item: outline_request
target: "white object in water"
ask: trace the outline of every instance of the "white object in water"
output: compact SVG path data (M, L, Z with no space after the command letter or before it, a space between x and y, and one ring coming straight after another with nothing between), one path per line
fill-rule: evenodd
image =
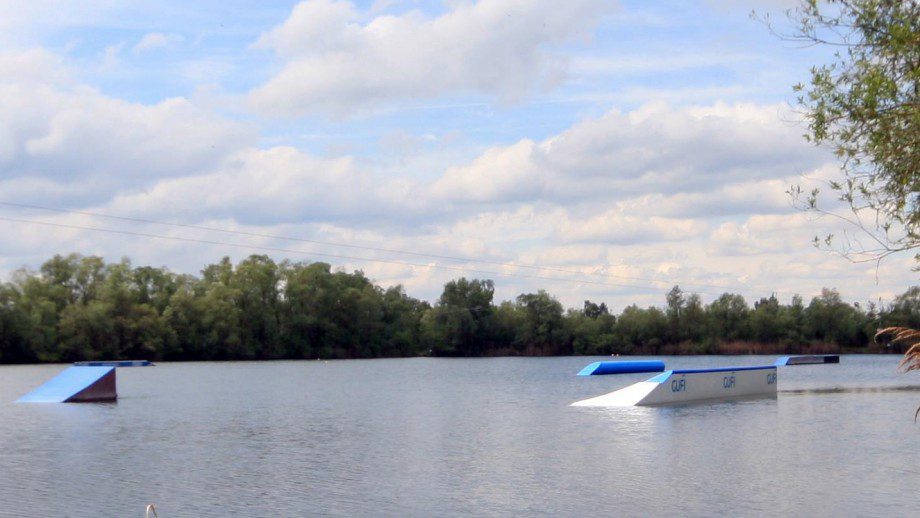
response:
M734 367L707 369L673 370L667 371L649 379L607 394L573 403L572 406L630 406L661 405L713 399L723 400L732 398L776 394L777 372L776 366L757 366L755 367Z

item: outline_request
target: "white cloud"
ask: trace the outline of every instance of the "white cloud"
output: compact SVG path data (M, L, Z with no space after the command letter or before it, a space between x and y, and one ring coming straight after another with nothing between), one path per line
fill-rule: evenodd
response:
M559 202L592 199L616 200L644 194L701 193L724 188L723 195L744 198L744 193L727 186L736 183L767 181L817 167L825 155L802 142L798 130L780 120L785 105L717 104L710 106L675 108L662 104L649 104L626 114L614 110L597 119L589 119L539 143L523 140L508 146L492 148L468 165L449 169L433 186L433 193L439 197L457 202L502 203L534 198ZM705 200L696 196L697 204Z
M810 237L814 235L815 229L813 220L803 213L797 213L789 215L752 216L742 221L729 221L718 226L712 233L709 243L709 249L712 253L724 256L735 256L790 252L808 245Z
M159 178L194 174L212 168L228 154L253 142L255 137L246 126L218 117L199 108L184 98L167 99L155 104L134 103L107 96L95 89L73 82L67 70L52 56L45 51L33 50L20 53L0 53L0 71L9 70L9 75L0 74L0 179L18 181L6 186L24 188L25 192L14 189L1 192L4 198L17 198L31 191L40 179L61 184L57 191L79 189L90 181L97 197L103 199L115 190L150 185Z
M475 3L457 3L445 14L433 19L413 10L400 15L379 15L364 22L362 14L350 1L308 0L298 4L284 23L260 37L257 47L273 49L285 62L280 72L250 94L254 106L268 113L287 115L318 111L344 113L378 102L456 93L478 92L513 100L535 89L551 85L562 77L565 67L562 58L550 50L551 45L589 34L599 16L612 9L612 2L605 0L572 0L562 3L546 0L481 0Z
M58 84L69 80L71 76L70 72L61 61L60 57L44 49L38 47L16 52L0 52L0 84L11 83L25 83L29 84L44 83Z
M436 197L463 202L505 202L531 200L546 190L546 175L541 171L534 158L536 143L526 139L510 146L491 148L467 166L453 167L448 168L440 179L433 185L432 192Z
M156 49L170 47L178 44L184 41L184 37L178 34L168 34L160 32L151 32L144 35L132 48L132 52L139 53Z
M457 241L469 243L477 243L478 249L470 250L478 255L487 253L486 243L502 244L505 248L516 248L514 243L523 241L542 242L549 238L555 226L555 223L566 216L565 210L559 207L537 206L533 204L524 203L510 209L493 211L483 210L442 223L438 228L438 232L445 235L444 242ZM472 244L467 247L473 248Z
M643 195L620 202L617 206L637 214L666 216L715 218L748 214L772 214L792 212L791 199L785 192L791 184L801 181L799 177L791 176L787 178L753 181L740 181L697 192L680 192L668 195L656 194Z
M50 92L42 98L54 106L54 112L45 122L41 132L25 136L20 152L22 157L41 165L46 170L57 170L61 176L73 176L82 173L116 175L124 179L134 176L156 177L182 175L201 169L247 141L247 135L239 126L202 112L184 98L168 99L154 105L140 105L106 97L94 91L81 89L73 92ZM36 99L25 98L27 104Z
M670 218L655 216L636 216L627 214L615 209L586 219L572 219L563 222L557 227L556 238L559 242L588 242L603 243L612 245L638 243L680 241L690 240L700 236L707 230L707 225L699 220Z
M360 224L368 224L367 219L390 217L410 217L405 211L411 208L411 182L383 182L372 173L357 166L351 157L327 159L313 156L290 147L276 147L265 150L252 148L240 151L207 173L163 180L145 191L117 196L108 207L114 212L127 212L159 216L180 210L185 218L196 220L211 217L228 218L252 224L275 224L285 222L314 222L348 220Z

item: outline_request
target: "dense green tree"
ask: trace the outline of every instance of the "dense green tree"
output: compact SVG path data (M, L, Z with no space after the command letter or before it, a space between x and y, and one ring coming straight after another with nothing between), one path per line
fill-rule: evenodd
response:
M331 292L331 266L325 263L301 264L283 263L281 272L283 289L283 301L280 308L284 330L283 339L289 355L295 358L315 358L324 353L323 346L328 327L325 316L333 300L328 296Z
M102 258L94 256L80 257L74 272L72 282L74 286L74 292L75 299L85 304L97 298L100 289L106 277L106 266Z
M81 258L78 254L71 254L67 257L56 255L41 265L40 270L40 282L43 289L43 297L54 304L56 311L60 311L76 300L78 294L75 279L75 274Z
M39 361L36 353L30 345L28 336L30 327L27 315L23 312L21 307L17 304L15 293L9 285L0 285L0 363L29 363Z
M698 344L703 342L705 336L706 322L706 312L699 294L691 294L687 299L680 318L681 336L685 339Z
M132 290L135 291L138 303L149 305L159 313L163 313L168 305L172 296L178 289L181 284L189 281L185 278L173 274L163 269L145 266L134 269L131 276Z
M748 318L749 308L742 295L724 293L707 307L707 314L710 330L710 335L719 337L725 340L742 340L748 337Z
M79 302L66 307L61 313L58 325L58 338L60 342L59 359L63 361L75 361L93 359L121 357L113 322L111 306L103 301L93 300L87 303Z
M430 307L426 302L407 296L402 286L395 286L386 290L383 294L382 322L384 326L382 348L380 355L387 356L413 356L421 353L421 317Z
M517 348L519 342L516 338L518 331L525 325L524 321L525 317L521 307L514 301L504 301L494 309L490 326L490 339L486 347L491 354L522 354Z
M166 308L163 313L163 318L171 332L164 344L163 359L168 360L179 360L188 359L207 360L213 358L213 353L204 349L206 331L203 327L200 299L192 286L185 285L180 287L172 295Z
M240 321L240 335L241 345L247 353L258 359L275 359L283 356L280 343L279 286L280 279L277 264L266 255L253 255L238 264L232 274L231 286L236 290Z
M447 283L436 305L424 315L422 323L426 339L433 354L451 356L477 356L484 353L493 313L492 301L494 293L494 283L490 280L469 280L462 278Z
M784 311L788 316L789 325L788 329L787 338L793 343L801 343L804 339L804 315L805 311L803 298L797 294L792 297L791 303L788 307L784 307Z
M558 301L542 289L536 293L519 295L516 301L522 312L523 317L516 334L516 349L532 354L571 354L569 337L566 331L563 318L563 307Z
M772 295L768 298L763 298L754 304L754 308L750 315L750 335L751 339L761 342L775 342L781 339L785 334L783 328L784 324L782 310L779 302L775 295Z
M333 348L333 357L341 358L358 357L372 357L380 355L383 311L382 297L379 288L375 287L360 271L350 275L340 272L333 275L337 288L337 295L333 303L331 315L332 324L330 334L326 335Z
M574 354L597 355L607 355L613 352L617 344L615 331L616 317L610 314L605 303L597 304L586 300L582 311L570 310L566 316L572 336L572 349Z
M240 294L236 289L220 282L207 283L201 297L195 300L196 309L195 314L199 319L201 334L195 347L205 355L205 359L214 359L219 360L236 359L247 360L255 358L257 352L245 347L242 336L240 308L238 301Z
M906 292L896 297L893 303L889 309L882 317L884 327L894 326L909 327L915 329L920 329L920 286L913 286Z
M666 313L668 321L668 340L675 343L686 339L686 334L681 324L682 315L686 301L683 292L676 284L668 293L666 297L667 308Z
M603 315L609 315L609 311L606 303L602 302L598 304L588 300L584 301L583 311L582 312L584 316L591 319L595 319L600 317Z
M823 289L821 295L813 298L811 302L805 309L804 320L806 337L815 340L847 346L852 345L858 345L865 338L860 336L862 324L858 311L855 307L843 302L838 292L832 289Z
M617 354L658 354L668 335L668 318L663 310L653 307L642 309L635 305L629 305L616 320L616 332L618 339L613 352Z

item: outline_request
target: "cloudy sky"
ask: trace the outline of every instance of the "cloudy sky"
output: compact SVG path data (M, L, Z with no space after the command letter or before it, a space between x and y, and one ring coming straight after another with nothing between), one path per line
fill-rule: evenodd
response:
M434 300L446 280L463 276L495 279L498 300L545 288L570 307L590 298L613 306L663 304L665 291L676 284L709 300L728 290L752 299L774 293L785 303L795 292L810 298L824 287L838 288L848 301L888 300L917 281L910 255L891 257L881 264L854 264L809 245L815 233L844 234L845 227L795 211L784 192L792 183L809 184L838 174L833 157L804 143L791 103L791 85L807 78L808 66L829 59L826 49L796 47L778 40L748 15L752 10L780 17L788 1L442 0L171 1L89 0L83 2L0 0L0 277L24 266L34 268L55 253L95 254L192 273L225 255L238 259L253 253L360 269L381 285L403 284L411 295Z

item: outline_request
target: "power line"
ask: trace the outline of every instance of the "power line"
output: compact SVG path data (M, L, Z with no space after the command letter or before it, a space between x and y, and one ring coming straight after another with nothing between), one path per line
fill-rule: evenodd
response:
M629 288L652 291L659 289L645 286L594 281L585 279L570 279L554 277L480 270L456 266L450 266L434 264L421 264L404 261L368 258L267 246L225 242L221 241L172 236L122 230L32 220L0 216L0 220L12 222L43 225L61 228L66 228L158 239L232 247L246 249L298 254L373 263L383 263L422 268L432 268L487 275L556 281L610 287Z
M471 258L418 252L399 249L350 244L246 231L226 229L201 225L166 222L150 219L122 216L20 203L0 201L0 205L62 213L66 213L140 223L192 229L236 235L307 243L321 245L399 254L417 257L517 268L538 271L545 271L563 273L573 275L588 275L598 277L619 279L634 281L655 283L667 286L671 282L663 280L596 272L584 272L558 267L530 265L484 259ZM727 286L698 283L684 283L684 286L711 288L719 290L727 290L732 288Z

